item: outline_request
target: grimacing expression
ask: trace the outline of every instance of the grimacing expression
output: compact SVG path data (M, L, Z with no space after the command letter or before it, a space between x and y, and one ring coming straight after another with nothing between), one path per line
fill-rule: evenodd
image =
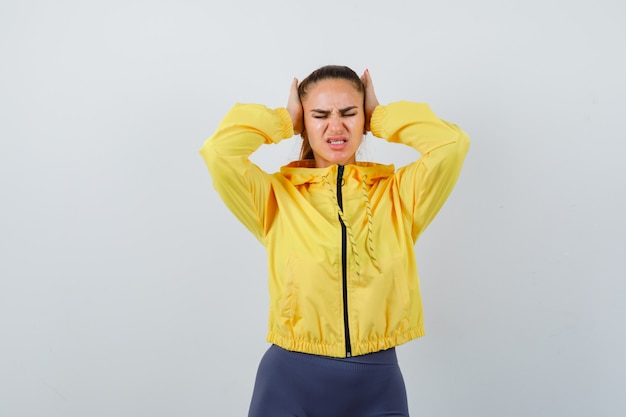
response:
M302 101L305 134L308 139L314 155L316 168L322 168L337 164L343 165L355 163L356 153L361 143L364 133L365 122L363 93L358 91L350 81L342 79L325 79L317 82L310 87L306 96Z

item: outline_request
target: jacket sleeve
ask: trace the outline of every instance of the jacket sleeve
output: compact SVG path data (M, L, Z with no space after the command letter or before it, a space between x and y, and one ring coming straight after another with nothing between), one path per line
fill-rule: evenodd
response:
M417 161L399 169L395 175L405 218L413 218L412 235L414 242L433 219L445 202L456 182L469 147L469 138L457 125L439 119L426 104L401 101L384 106L378 106L372 115L371 122L371 131L376 137L384 138L390 142L406 144L417 150L422 155Z
M199 152L204 159L212 178L214 187L226 205L241 222L264 244L265 226L268 222L268 208L271 204L271 183L269 175L249 160L249 156L263 144L277 143L293 136L293 125L289 114L285 108L271 109L259 104L235 104L221 122L214 134L206 140Z

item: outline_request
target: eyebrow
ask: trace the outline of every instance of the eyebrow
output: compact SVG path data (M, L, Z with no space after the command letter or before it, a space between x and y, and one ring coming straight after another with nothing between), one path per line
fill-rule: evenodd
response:
M313 113L317 113L321 114L326 115L330 114L332 112L330 110L314 109L312 109L311 112ZM345 108L339 109L339 113L344 114L350 111L358 108L358 106L350 106Z

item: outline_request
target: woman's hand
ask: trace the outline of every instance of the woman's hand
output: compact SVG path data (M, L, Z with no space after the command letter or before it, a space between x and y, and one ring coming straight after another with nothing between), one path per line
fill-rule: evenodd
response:
M298 80L294 78L291 85L288 101L286 108L291 117L294 133L296 135L301 134L304 128L302 104L301 103L298 92Z
M375 93L371 76L367 68L364 73L361 77L361 80L365 88L365 128L366 132L370 130L370 123L371 117L375 109L379 104L378 100Z

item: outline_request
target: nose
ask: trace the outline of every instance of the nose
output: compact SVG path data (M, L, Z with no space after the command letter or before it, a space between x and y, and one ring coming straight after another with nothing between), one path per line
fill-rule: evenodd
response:
M342 131L343 127L343 123L341 117L337 115L331 115L328 120L329 130L332 132L338 132Z

